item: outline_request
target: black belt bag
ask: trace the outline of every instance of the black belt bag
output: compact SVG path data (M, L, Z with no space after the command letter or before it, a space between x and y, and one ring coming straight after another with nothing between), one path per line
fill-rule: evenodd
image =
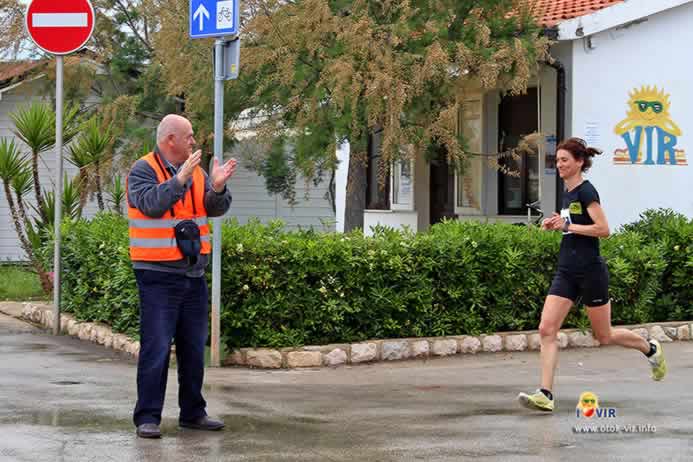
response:
M193 220L183 220L174 227L177 246L182 254L190 259L194 263L199 255L201 250L200 229L198 225Z

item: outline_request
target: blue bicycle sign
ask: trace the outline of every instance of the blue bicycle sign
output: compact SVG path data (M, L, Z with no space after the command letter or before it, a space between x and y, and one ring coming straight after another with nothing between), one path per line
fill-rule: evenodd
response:
M190 34L190 38L218 37L239 35L239 0L190 0L189 16Z

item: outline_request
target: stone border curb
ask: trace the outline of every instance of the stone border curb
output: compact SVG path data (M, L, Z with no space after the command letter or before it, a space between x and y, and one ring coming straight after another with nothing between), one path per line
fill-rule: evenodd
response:
M123 352L135 358L139 357L140 343L123 334L114 334L109 326L100 323L82 322L76 321L72 315L65 313L61 313L60 317L61 329L61 333L103 345L108 348ZM35 323L47 328L52 328L53 324L53 316L52 305L25 302L20 318Z
M274 349L270 348L242 348L232 351L225 359L223 365L273 369L310 367L316 368L413 359L443 357L452 355L503 352L539 351L540 347L540 337L537 331L506 332L477 336L464 335L443 337L373 340L356 343ZM684 341L692 340L693 324L689 322L668 322L629 326L617 326L629 329L646 339L656 339L663 343L678 340ZM591 330L565 329L559 332L558 339L560 349L598 347L599 343L592 335Z
M467 335L441 337L374 340L361 342L275 349L269 348L242 348L232 351L224 360L223 366L241 366L267 369L336 367L355 364L442 357L461 354L532 351L539 351L540 339L537 331L519 332L505 332L488 335L472 336ZM121 334L113 334L110 327L99 323L78 322L70 314L61 314L61 332L85 340L92 341L138 358L141 343ZM661 342L684 341L692 340L693 322L667 322L620 327L629 329L646 339L655 339ZM599 343L592 335L590 330L566 329L559 332L558 339L560 349L598 347ZM51 305L25 302L21 318L46 327L52 327L53 315Z

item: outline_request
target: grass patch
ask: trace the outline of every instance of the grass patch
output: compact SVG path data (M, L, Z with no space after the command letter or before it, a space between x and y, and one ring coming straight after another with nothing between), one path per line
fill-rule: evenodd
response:
M25 266L15 265L2 265L0 268L0 300L5 301L9 300L16 301L24 301L40 299L45 299L46 295L42 291L38 275Z

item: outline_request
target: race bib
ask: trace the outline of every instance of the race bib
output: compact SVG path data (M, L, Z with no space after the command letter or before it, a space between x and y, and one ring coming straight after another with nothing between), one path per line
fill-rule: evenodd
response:
M580 202L571 202L569 206L569 213L577 215L581 215L583 212L582 206Z
M570 214L572 213L570 209L566 208L561 210L560 215L568 224L572 224L572 222ZM573 233L569 231L567 232L563 232L564 235L571 234ZM572 207L572 204L569 206Z

